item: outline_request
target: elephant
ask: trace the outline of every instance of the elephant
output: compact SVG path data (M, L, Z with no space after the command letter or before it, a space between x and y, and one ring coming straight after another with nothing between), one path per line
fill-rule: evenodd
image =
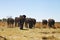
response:
M8 18L7 20L7 24L9 27L13 27L14 21L14 19L12 18Z
M5 22L8 20L5 18L3 18L2 21Z
M15 27L18 26L19 28L19 19L20 21L19 17L15 17Z
M20 27L19 25L20 29L23 29L23 25L25 21L26 17L26 15L20 15L19 19L19 23Z
M47 26L47 21L48 20L44 19L43 18L42 23L43 28L46 28Z
M35 19L31 18L26 18L25 22L25 26L28 28L29 25L29 28L35 27L36 21ZM27 25L28 23L28 27Z
M47 25L47 20L45 19L42 20L42 25Z
M2 22L2 19L0 19L0 22Z
M55 20L53 19L48 19L48 26L50 27L54 27L55 23Z
M36 21L36 19L32 18L33 27L35 27Z

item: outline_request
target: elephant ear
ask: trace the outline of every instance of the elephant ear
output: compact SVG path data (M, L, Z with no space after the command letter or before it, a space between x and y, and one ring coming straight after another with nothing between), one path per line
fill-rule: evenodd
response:
M26 15L23 15L24 18L26 18Z

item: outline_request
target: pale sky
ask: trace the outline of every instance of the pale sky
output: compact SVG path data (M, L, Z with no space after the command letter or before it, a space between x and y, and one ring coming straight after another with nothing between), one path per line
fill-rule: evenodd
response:
M50 19L48 18L56 19L54 20L60 22L60 0L0 0L0 20L2 18L6 18L12 16L13 18L20 15L24 15L24 14L28 17L34 18L38 21L42 21L42 19Z

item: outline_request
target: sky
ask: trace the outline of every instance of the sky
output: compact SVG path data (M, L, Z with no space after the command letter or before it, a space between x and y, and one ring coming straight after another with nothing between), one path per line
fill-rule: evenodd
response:
M38 21L42 21L42 19L47 19L47 20L51 18L58 22L60 22L60 0L0 0L0 19L3 18L13 17L14 18L21 15L25 15L29 18L34 18Z

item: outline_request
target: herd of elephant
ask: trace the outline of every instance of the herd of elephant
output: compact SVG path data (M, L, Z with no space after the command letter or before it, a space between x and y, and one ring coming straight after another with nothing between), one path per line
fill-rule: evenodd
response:
M42 19L42 25L47 25L47 23L49 27L55 28L55 20L53 19L48 19L48 22L45 18L43 21Z
M33 28L36 23L36 19L32 18L26 18L26 15L20 15L19 17L15 17L15 19L11 18L8 18L7 21L7 25L11 27L11 25L12 27L15 22L15 26L21 27L20 28L20 29L24 29L23 28L24 23L28 29L27 23L28 25L29 23L29 28Z
M31 28L35 27L36 21L36 19L32 18L27 18L26 15L20 15L19 17L15 17L15 19L11 18L8 18L7 21L7 25L9 26L13 26L14 23L16 27L17 26L21 28L19 29L23 29L24 25L23 27L24 23L26 27L31 29ZM45 20L42 20L42 25L47 25L48 22L49 27L50 27L54 26L55 22L55 20L51 19L47 20L49 21ZM27 25L28 23L28 27Z

